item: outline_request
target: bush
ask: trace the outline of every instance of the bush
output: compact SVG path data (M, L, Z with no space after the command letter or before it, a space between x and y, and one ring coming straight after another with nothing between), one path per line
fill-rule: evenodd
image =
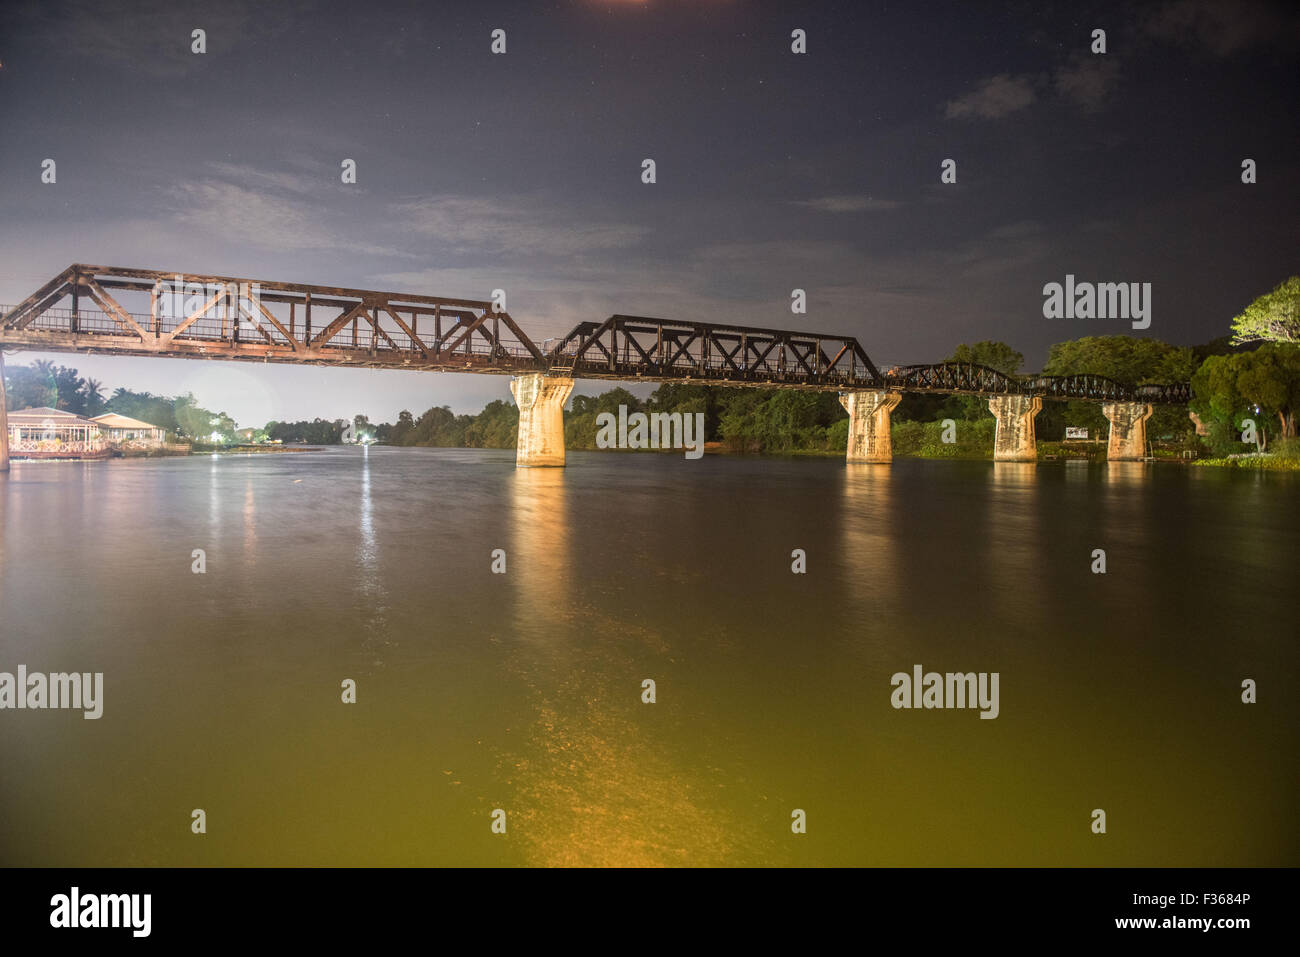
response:
M943 442L944 430L942 421L928 422L902 422L894 424L891 429L894 455L954 459L991 459L996 422L992 417L987 417L977 421L955 421L955 442L947 443Z

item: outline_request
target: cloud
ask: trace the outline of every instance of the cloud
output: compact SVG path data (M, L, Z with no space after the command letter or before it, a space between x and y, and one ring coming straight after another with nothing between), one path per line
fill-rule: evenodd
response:
M238 164L214 161L207 163L206 170L215 176L228 181L232 180L269 187L297 194L306 195L320 192L325 181L331 183L338 174L331 168L315 176L279 170L263 170L247 164Z
M325 167L288 170L210 160L195 178L166 187L164 215L198 234L263 248L287 251L342 250L365 254L454 261L452 257L465 256L492 261L495 269L603 254L615 254L641 243L651 230L598 216L585 216L541 196L490 198L455 193L383 203L357 186L340 187L334 170Z
M200 235L277 251L344 250L349 252L410 258L413 253L399 248L367 241L359 235L355 223L340 215L332 217L322 212L320 198L300 194L307 187L300 181L293 190L284 182L271 187L248 185L213 176L177 183L165 191L168 213L173 221ZM247 183L272 182L291 174L241 175ZM212 165L210 170L235 174L247 168ZM291 196L277 195L277 186L280 193L293 192Z
M1155 39L1204 51L1216 58L1224 58L1256 46L1274 43L1293 46L1300 42L1300 15L1262 0L1236 0L1230 4L1211 0L1173 0L1146 15L1143 22L1143 32Z
M1073 101L1089 113L1099 111L1119 80L1119 62L1113 56L1076 53L1067 64L1059 68L1055 74L1054 83L1057 93Z
M1025 76L1014 77L1008 74L1001 74L981 81L973 91L948 103L946 109L946 118L975 118L996 119L1027 107L1035 101L1036 96L1029 78Z
M442 195L395 204L392 209L404 226L418 233L438 239L445 248L454 252L478 252L557 257L627 248L639 244L649 231L646 227L612 222L584 220L538 197L519 197L496 199L455 195Z
M942 254L944 269L966 281L993 280L1018 271L1041 261L1049 255L1055 245L1041 224L1030 219L1006 224L989 230L981 237Z
M792 201L793 205L801 206L828 213L871 212L895 209L903 205L900 201L879 199L861 195L835 195L808 200Z

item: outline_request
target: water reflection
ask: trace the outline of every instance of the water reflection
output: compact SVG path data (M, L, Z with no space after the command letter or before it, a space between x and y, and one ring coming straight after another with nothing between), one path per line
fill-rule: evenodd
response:
M1141 486L1149 483L1151 471L1155 466L1140 462L1125 462L1117 461L1106 463L1105 472L1105 478L1108 484L1122 486Z
M1045 560L1043 550L1049 547L1042 530L1038 502L1043 480L1036 463L994 462L990 480L991 490L985 513L984 533L991 598L1000 615L1019 633L1047 625L1043 605L1030 583L1035 580Z
M1115 599L1136 608L1148 605L1152 599L1147 591L1151 565L1160 560L1150 536L1151 525L1147 518L1150 508L1148 500L1156 466L1141 462L1108 462L1104 471L1103 509L1097 527L1097 541L1090 547L1105 550L1107 559L1106 586ZM1173 536L1182 536L1182 529L1165 529L1164 534L1166 543L1173 544Z
M371 458L367 446L361 455L361 477L357 516L359 532L356 560L357 590L359 598L355 605L363 617L363 632L361 645L376 668L384 665L383 649L392 644L388 620L389 598L381 573L377 535L374 518L374 504L372 490Z
M556 468L516 469L510 480L511 530L512 541L507 556L507 580L513 584L519 635L527 637L542 634L555 637L554 624L566 622L572 601L571 586L573 575L565 470Z
M246 480L242 517L244 534L244 566L246 570L251 570L256 566L259 555L257 537L257 511L252 476Z
M516 846L527 864L554 866L652 866L725 861L728 842L724 815L701 805L691 786L692 775L655 732L673 705L643 704L641 683L648 671L663 677L646 656L647 643L637 629L635 602L615 615L593 603L575 574L574 517L568 504L569 476L559 469L517 469L511 481L512 541L507 572L516 594L516 632L506 668L529 690L528 727L499 743L499 778L511 796L508 814ZM658 601L651 588L640 600Z
M213 546L218 542L221 526L221 503L218 472L220 460L218 454L214 453L210 457L208 508L209 532L209 539Z
M841 484L842 512L838 523L843 535L841 572L850 602L863 613L879 617L892 617L892 610L900 600L900 571L896 552L899 533L897 525L903 518L894 488L895 472L889 464L847 463Z

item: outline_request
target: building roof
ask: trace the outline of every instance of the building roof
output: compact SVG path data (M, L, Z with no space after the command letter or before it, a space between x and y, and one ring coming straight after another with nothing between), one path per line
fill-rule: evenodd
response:
M56 427L62 427L84 425L98 427L100 423L66 411L45 407L38 407L14 411L7 414L8 421L11 426L20 425L25 427L42 425L47 421L53 422Z
M162 427L112 412L93 417L93 421L106 428L119 429L145 429L156 430Z

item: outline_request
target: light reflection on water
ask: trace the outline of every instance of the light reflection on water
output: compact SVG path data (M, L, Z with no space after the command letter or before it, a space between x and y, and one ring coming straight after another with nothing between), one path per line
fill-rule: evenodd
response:
M510 452L369 449L241 457L24 465L0 482L0 669L105 671L106 717L94 723L66 713L0 712L0 862L56 864L1295 864L1297 843L1288 782L1296 778L1296 724L1284 693L1298 673L1289 599L1299 512L1294 479L1128 463L1100 466L901 461L885 467L822 461L572 453L567 470L513 470ZM1000 672L1003 715L891 709L889 676L919 663L929 669ZM188 833L189 809L204 806L213 825L201 840ZM1259 705L1238 703L1242 676L1262 679ZM1113 833L1093 839L1088 813L1106 806ZM489 813L507 809L509 834L491 835ZM789 833L792 809L808 811L809 834ZM358 704L339 702L342 678L358 680ZM208 574L190 573L194 547L207 550ZM1093 548L1107 549L1107 574L1091 573ZM657 681L658 703L642 704L642 679ZM490 572L494 548L507 551L507 574ZM793 549L806 552L807 574L791 573Z

